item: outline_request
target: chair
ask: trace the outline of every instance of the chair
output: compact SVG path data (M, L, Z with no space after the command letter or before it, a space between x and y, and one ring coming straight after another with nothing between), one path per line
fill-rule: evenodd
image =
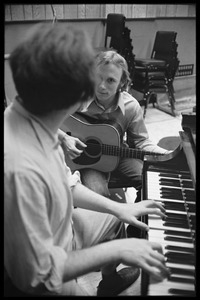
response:
M125 25L125 16L122 14L118 14L112 13L114 14L108 14L107 16L106 27L105 42L104 47L107 48L112 48L119 52L121 52L122 48L122 38L121 40L124 31ZM110 37L110 42L108 42L108 41Z
M133 82L132 89L140 92L144 94L143 100L140 104L145 106L144 109L144 116L145 118L147 106L149 102L153 99L154 107L157 100L157 93L165 93L168 95L169 103L171 111L165 109L157 104L157 108L173 115L174 116L176 115L175 110L175 101L173 83L174 77L179 65L179 61L177 57L177 46L176 39L177 33L173 31L156 31L155 41L150 59L135 58L135 65Z
M125 26L126 17L122 14L118 14L112 13L107 15L106 28L105 41L104 48L97 48L98 52L100 50L109 50L113 49L115 50L126 59L128 65L128 69L130 74L130 77L133 77L134 67L134 59L135 55L133 53L133 48L130 37L130 31L132 31Z

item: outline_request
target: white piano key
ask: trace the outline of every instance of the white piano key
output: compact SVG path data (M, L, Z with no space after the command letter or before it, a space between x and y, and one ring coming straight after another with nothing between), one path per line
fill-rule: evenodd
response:
M182 242L178 242L166 240L163 238L168 235L165 235L163 230L155 230L151 229L148 233L148 240L152 242L156 242L161 244L162 246L163 247L171 245L172 246L177 246L184 247L192 249L194 249L194 245L192 240L191 238L191 243ZM180 237L184 239L184 237L180 235L179 236L177 232L177 235L172 235L175 237Z
M179 289L183 291L183 296L185 290L185 294L186 293L190 291L191 293L194 292L195 288L194 284L185 283L181 283L177 282L168 281L168 279L165 279L161 282L155 281L151 279L150 280L150 284L148 288L148 296L158 295L162 296L163 295L174 295L169 293L169 290L173 288L174 289Z
M151 229L155 228L153 229L162 230L160 229L165 230L171 230L183 232L190 232L192 231L188 228L174 227L163 225L163 220L161 219L156 219L152 218L151 220L149 217L148 224L149 228Z

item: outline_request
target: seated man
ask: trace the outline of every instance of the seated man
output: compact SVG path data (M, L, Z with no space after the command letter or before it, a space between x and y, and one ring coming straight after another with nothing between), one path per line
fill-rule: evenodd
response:
M81 184L78 171L72 174L69 168L65 163L64 156L58 137L58 131L64 119L86 104L88 99L93 97L95 80L94 63L94 55L91 43L84 31L67 26L62 23L50 24L42 23L36 25L10 55L10 64L15 85L18 95L14 101L5 109L4 158L4 252L5 283L11 283L20 291L29 295L51 296L56 295L87 295L86 291L80 286L76 279L84 274L101 269L102 273L102 278L97 291L97 296L116 296L134 282L139 276L139 269L142 268L157 279L161 280L168 274L161 245L144 240L127 239L124 228L124 222L149 230L146 225L136 219L142 215L152 213L165 218L163 206L153 201L146 201L135 204L125 204L117 203L89 189ZM116 268L121 262L128 267L116 272Z
M89 117L100 123L106 123L111 120L120 126L121 133L122 145L138 150L136 158L120 157L119 163L116 170L110 174L89 167L80 169L82 183L91 189L109 198L108 182L111 175L120 178L123 183L126 179L138 192L136 202L140 200L140 193L142 185L142 174L143 162L138 154L146 152L150 152L156 154L166 154L170 152L154 144L149 138L143 117L143 113L138 101L127 92L130 80L127 63L123 57L112 49L111 51L100 52L96 57L95 67L96 66L97 81L94 98L90 99L90 103L88 107L81 111L81 116ZM70 158L74 159L82 153L81 147L83 148L87 146L81 140L76 137L70 136L60 130L60 139L62 139L62 146L65 152ZM137 231L130 225L127 232L131 235L135 235ZM69 120L65 121L66 126ZM112 156L108 157L111 161ZM105 135L108 133L105 130Z

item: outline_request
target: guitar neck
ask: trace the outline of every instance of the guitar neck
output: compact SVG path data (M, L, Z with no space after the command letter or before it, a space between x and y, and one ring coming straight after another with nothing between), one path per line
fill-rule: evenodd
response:
M107 155L113 156L117 156L123 158L137 158L143 160L144 156L147 155L162 155L157 153L149 151L145 151L137 149L125 147L113 146L111 145L101 144L102 154Z

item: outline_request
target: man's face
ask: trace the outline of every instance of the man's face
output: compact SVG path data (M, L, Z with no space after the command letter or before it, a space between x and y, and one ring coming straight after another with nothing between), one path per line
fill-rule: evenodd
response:
M95 93L98 100L102 105L106 102L106 104L111 103L114 98L116 93L118 90L121 81L122 73L122 69L111 63L110 64L97 66L97 71L96 69L97 75L97 82L95 90Z

